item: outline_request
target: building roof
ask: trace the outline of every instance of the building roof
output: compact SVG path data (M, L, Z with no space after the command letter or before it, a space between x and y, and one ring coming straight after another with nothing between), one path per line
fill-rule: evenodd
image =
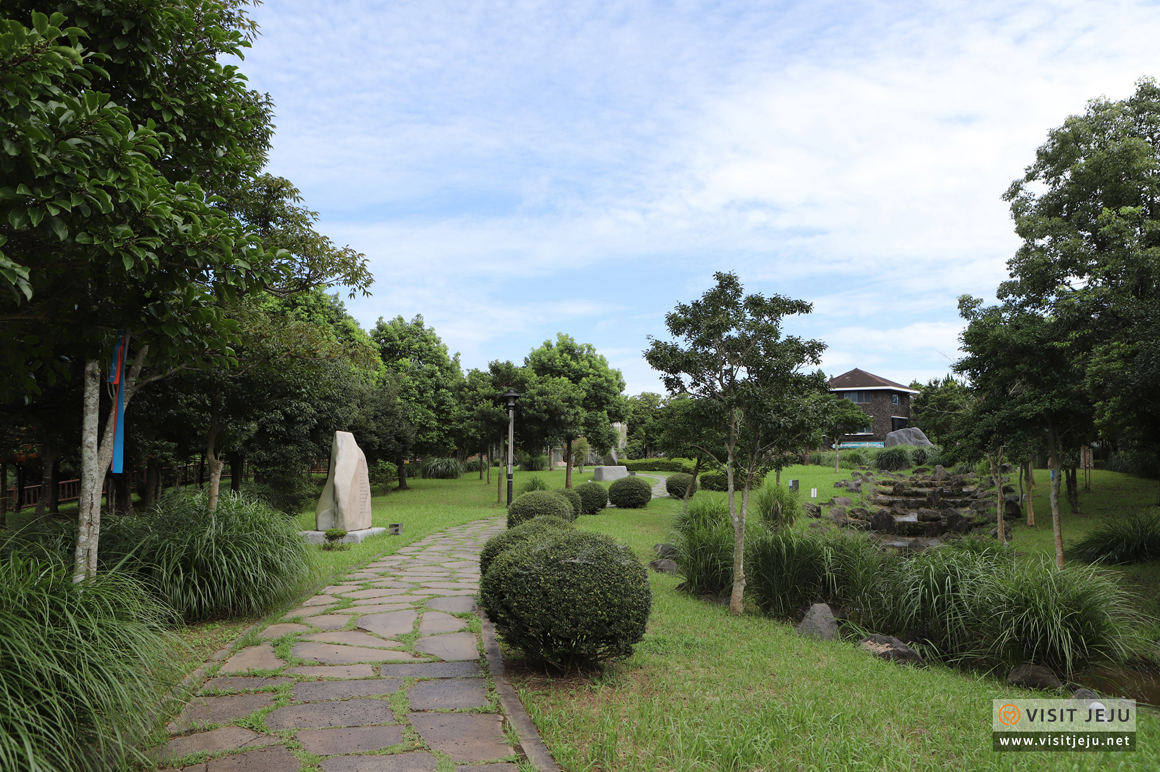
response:
M856 391L883 390L898 391L911 394L918 394L919 392L906 386L855 368L830 380L829 387L831 391Z

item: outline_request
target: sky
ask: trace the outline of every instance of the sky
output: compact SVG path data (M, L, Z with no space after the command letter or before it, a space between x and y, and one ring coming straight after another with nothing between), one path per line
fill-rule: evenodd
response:
M624 374L627 394L664 390L642 355L650 337L668 339L664 315L709 290L718 271L735 271L748 293L779 294L813 303L812 313L785 319L784 332L826 342L821 369L834 376L856 367L905 384L944 376L959 356L957 298L965 293L991 301L1019 244L1003 194L1032 161L1048 133L1095 98L1125 99L1142 76L1159 76L1160 5L1155 2L883 2L710 2L351 0L268 0L251 11L262 31L240 66L253 88L273 98L277 129L267 171L293 181L319 216L318 231L365 254L375 278L371 296L345 300L348 310L368 330L379 318L422 316L468 369L523 357L561 331L593 346Z

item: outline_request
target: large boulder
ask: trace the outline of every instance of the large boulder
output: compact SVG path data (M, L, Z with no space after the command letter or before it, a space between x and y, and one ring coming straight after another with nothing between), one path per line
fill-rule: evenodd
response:
M1051 669L1044 666L1027 663L1017 665L1008 673L1006 680L1008 684L1030 688L1051 690L1060 688L1062 684Z
M934 446L919 428L908 427L891 432L885 436L884 447L892 447L898 445L908 445L926 447Z
M593 480L596 482L607 482L628 477L629 473L627 467L623 466L618 466L609 465L593 467Z
M371 494L366 459L351 433L339 431L335 433L332 445L329 474L324 488L316 507L316 530L321 531L334 528L356 531L370 528L372 523Z
M897 638L878 634L873 634L859 641L859 647L882 659L900 664L907 664L922 667L926 666L924 659L915 651Z

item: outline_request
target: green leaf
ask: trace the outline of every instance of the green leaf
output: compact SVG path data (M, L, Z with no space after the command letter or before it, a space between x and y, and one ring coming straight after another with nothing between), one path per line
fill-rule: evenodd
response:
M68 229L64 222L59 217L53 216L49 218L49 224L56 236L62 241L66 240L68 233Z

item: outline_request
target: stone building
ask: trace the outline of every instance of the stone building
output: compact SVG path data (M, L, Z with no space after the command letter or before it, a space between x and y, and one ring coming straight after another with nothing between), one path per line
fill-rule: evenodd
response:
M829 384L831 392L851 400L867 414L867 423L862 432L844 436L842 446L881 446L889 432L906 427L909 421L911 396L920 392L903 385L858 369L854 369L832 379Z

